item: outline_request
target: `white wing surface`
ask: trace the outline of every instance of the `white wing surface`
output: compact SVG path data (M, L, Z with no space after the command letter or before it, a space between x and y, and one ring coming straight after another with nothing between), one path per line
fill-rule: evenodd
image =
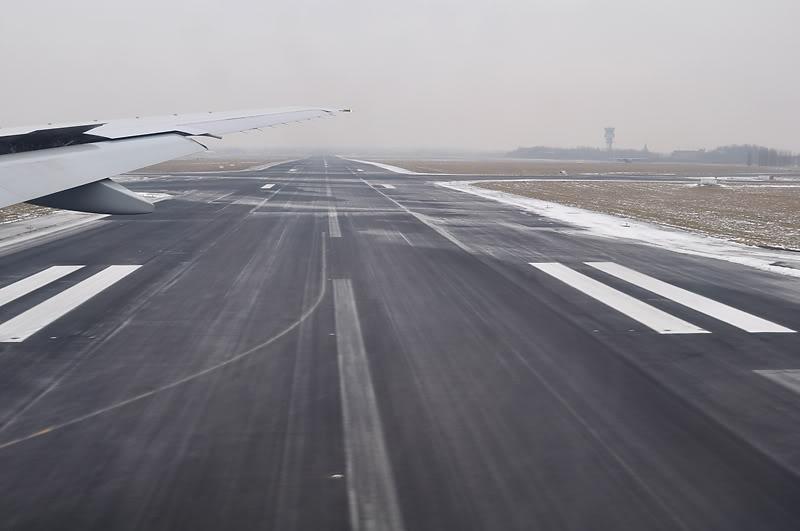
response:
M0 207L26 202L67 209L101 213L122 214L146 213L153 210L152 204L109 179L113 176L157 163L203 151L205 147L190 137L219 137L225 134L334 115L335 111L319 108L292 107L233 112L226 112L139 118L122 120L10 128L0 129Z

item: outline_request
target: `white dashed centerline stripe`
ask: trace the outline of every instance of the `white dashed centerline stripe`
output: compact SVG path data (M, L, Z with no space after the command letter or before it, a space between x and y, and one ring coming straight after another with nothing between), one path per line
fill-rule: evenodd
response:
M651 277L617 264L608 262L587 262L587 264L601 271L709 316L751 333L794 333L795 331L745 312Z
M382 184L380 185L386 189L395 189L395 186L390 184Z
M341 231L340 227L337 213L334 207L329 210L328 222L329 220L329 236L332 238L337 238L341 237Z
M790 369L788 370L755 370L754 372L796 393L800 394L800 370L794 369Z
M109 267L35 306L0 325L0 342L21 342L69 312L139 268L139 265L115 265Z
M54 266L0 289L0 306L7 304L36 290L84 267L80 265L72 266Z
M355 531L401 531L403 526L395 483L390 463L359 320L352 285L350 279L334 279L333 285L335 321L344 429L346 460L346 476L351 522L351 528Z
M533 266L606 305L624 314L661 334L686 334L709 333L705 330L675 317L563 265L558 263L529 263Z
M273 183L269 183L264 185L260 188L263 189L268 190L273 188L276 185Z

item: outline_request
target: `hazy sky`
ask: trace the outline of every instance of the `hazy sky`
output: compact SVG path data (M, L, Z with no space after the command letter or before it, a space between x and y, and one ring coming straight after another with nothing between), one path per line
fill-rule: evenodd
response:
M798 0L562 0L426 1L221 0L42 0L6 3L0 16L1 126L211 110L230 110L294 104L353 107L354 114L239 137L233 142L267 146L295 146L506 150L522 145L603 145L603 126L616 125L618 145L664 151L736 143L757 143L800 151L800 8Z

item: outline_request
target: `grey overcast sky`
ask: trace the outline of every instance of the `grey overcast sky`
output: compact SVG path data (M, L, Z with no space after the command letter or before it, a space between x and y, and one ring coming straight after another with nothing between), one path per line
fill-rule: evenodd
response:
M5 3L0 16L0 61L3 97L0 104L0 126L185 112L299 104L353 107L355 114L237 137L231 144L286 146L503 150L523 145L603 145L603 126L616 125L618 145L663 151L714 146L729 143L755 143L800 151L800 6L799 0L555 0L546 2L530 0L404 0L400 1L246 0L41 0Z

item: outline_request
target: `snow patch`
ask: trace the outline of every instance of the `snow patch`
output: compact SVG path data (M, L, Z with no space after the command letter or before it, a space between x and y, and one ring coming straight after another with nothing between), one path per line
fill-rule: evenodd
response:
M419 173L403 168L391 165L376 162L360 160L356 159L352 159L339 156L341 159L353 162L364 164L372 165L395 173L411 175L428 175Z
M667 228L654 224L591 211L579 208L474 186L481 183L496 182L491 180L465 181L435 182L436 185L494 200L587 230L592 235L610 238L624 239L680 253L722 260L792 277L800 277L800 257L795 253L784 251L774 251L737 243L709 236Z

